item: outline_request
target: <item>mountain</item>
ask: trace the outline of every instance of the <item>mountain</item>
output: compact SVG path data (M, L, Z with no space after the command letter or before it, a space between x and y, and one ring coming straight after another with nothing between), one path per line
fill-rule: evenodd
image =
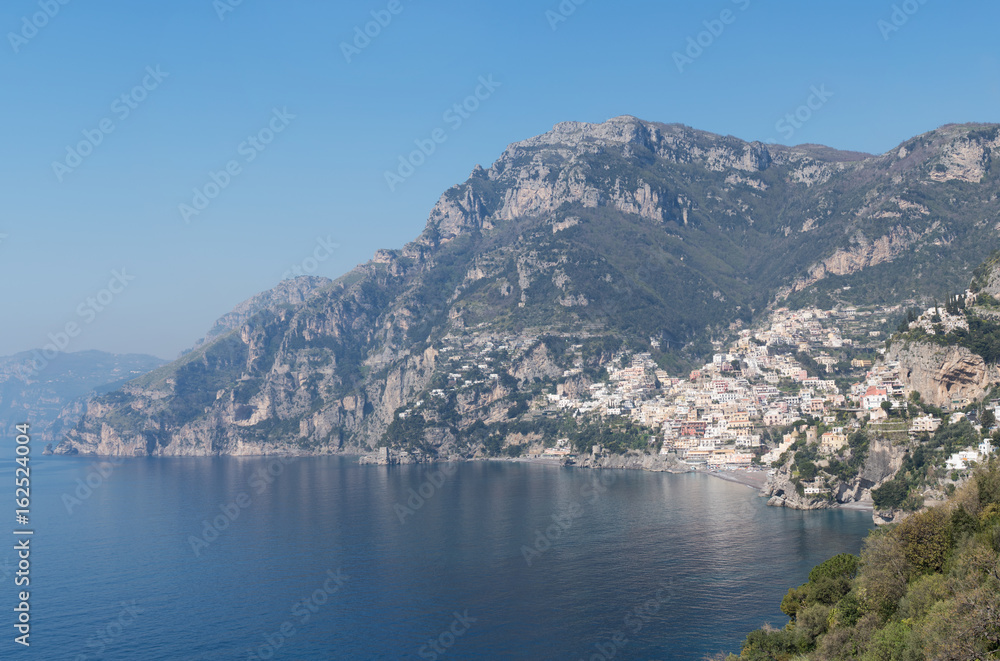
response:
M403 449L415 457L469 456L511 448L552 428L538 402L556 387L575 392L589 387L620 348L650 353L660 367L677 373L712 351L712 347L777 304L792 306L928 301L964 286L997 239L1000 205L1000 171L992 165L1000 147L997 125L950 125L918 137L883 155L867 155L810 145L788 147L750 143L689 128L618 117L602 124L562 123L546 134L511 145L488 170L477 166L467 181L445 192L433 210L422 234L400 250L387 250L298 303L263 309L184 357L95 400L59 451L149 455L297 452L320 453L385 446Z
M885 419L876 418L858 397L856 417L847 428L847 450L831 457L793 431L796 441L773 463L774 477L762 491L771 504L803 509L818 509L845 502L873 502L877 524L893 522L944 498L947 489L959 484L966 476L948 466L958 452L975 450L985 436L992 436L992 442L1000 441L1000 431L993 430L1000 377L1000 303L991 292L1000 293L1000 251L996 251L974 271L968 289L944 298L944 304L909 311L882 350L884 356L868 371L851 379L854 392L859 396L870 388L886 394ZM805 494L804 481L825 484L830 492Z
M283 305L298 305L310 298L317 290L332 283L327 277L301 276L283 281L273 289L259 294L241 303L228 313L218 319L204 337L198 340L190 351L210 343L245 324L258 313Z
M86 398L93 393L113 390L123 383L164 364L164 360L149 355L119 355L96 351L61 354L47 364L43 370L35 372L28 367L34 356L33 351L0 358L0 429L5 436L11 436L15 425L24 422L31 423L35 440L50 442L61 440L63 433L76 424L84 411Z

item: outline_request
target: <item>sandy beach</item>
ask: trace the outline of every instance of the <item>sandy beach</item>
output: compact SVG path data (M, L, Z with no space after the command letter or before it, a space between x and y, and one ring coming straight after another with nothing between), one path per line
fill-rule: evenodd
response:
M870 501L860 501L862 502L857 502L842 504L838 506L838 509L857 511L874 511L874 504Z
M757 490L762 489L766 484L768 480L768 474L763 471L698 471L727 481L742 484Z

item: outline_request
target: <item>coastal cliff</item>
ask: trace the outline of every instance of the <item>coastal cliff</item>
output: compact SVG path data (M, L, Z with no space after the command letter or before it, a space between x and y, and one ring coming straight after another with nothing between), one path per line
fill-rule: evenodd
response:
M886 362L898 362L900 379L907 390L919 392L924 402L939 408L950 408L953 402L972 402L982 398L1000 379L1000 367L994 364L988 365L982 357L963 347L954 345L949 346L917 341L894 342L885 356Z
M761 491L761 495L767 498L770 506L802 510L827 509L853 505L871 506L872 502L872 491L881 486L895 475L902 465L907 448L886 439L876 437L867 445L865 459L860 471L848 480L828 478L822 492L817 494L807 494L794 479L797 474L796 466L797 454L791 453L785 464L778 468L773 478ZM820 466L826 466L829 462L820 462Z

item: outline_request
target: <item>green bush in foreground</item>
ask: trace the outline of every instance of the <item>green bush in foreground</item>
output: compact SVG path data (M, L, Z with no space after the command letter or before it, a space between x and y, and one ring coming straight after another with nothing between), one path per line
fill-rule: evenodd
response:
M919 513L894 526L871 532L859 556L841 554L814 568L806 584L789 590L780 607L792 620L781 630L766 627L748 635L738 659L757 661L834 661L856 659L863 661L983 661L1000 658L1000 463L995 458L942 506Z

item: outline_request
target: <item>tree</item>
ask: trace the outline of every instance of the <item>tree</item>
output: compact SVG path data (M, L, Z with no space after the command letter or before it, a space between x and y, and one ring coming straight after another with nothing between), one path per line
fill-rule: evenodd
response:
M897 509L902 505L909 493L909 486L900 475L876 489L872 490L872 497L876 508L880 510L886 510Z
M907 561L912 568L920 573L938 572L942 569L952 544L950 517L939 507L915 515L902 522L897 529L896 533L904 547L904 553Z
M776 630L767 626L748 635L743 647L740 658L749 661L789 661L798 650L793 638L792 632L785 630Z
M861 553L861 565L858 579L859 599L865 612L877 614L880 618L889 618L897 609L899 600L906 592L910 569L903 544L891 531L880 530L871 534L866 540Z
M814 601L828 605L834 605L850 592L852 583L858 572L859 557L846 553L837 555L814 568L809 575L810 596Z
M981 416L980 421L982 425L985 429L989 429L996 425L996 418L994 412L990 409L986 409Z

